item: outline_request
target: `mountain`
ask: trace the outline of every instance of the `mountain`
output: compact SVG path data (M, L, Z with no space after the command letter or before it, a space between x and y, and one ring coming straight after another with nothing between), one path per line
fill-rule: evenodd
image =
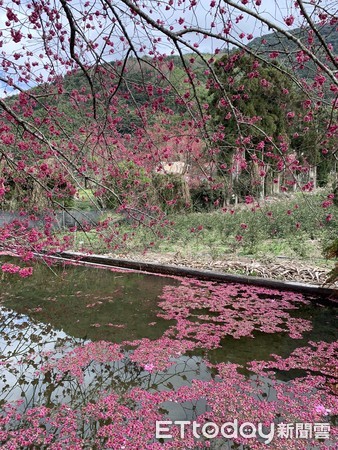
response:
M186 54L183 62L178 55L169 56L155 68L154 60L150 57L140 60L130 57L125 65L114 61L90 70L93 75L93 86L96 98L97 117L104 121L108 110L112 117L120 116L117 128L122 134L133 134L134 130L142 125L143 107L150 106L155 114L150 120L155 120L159 113L169 116L178 115L186 110L184 103L179 97L192 99L196 95L204 102L208 102L208 90L205 86L208 77L204 61L198 55ZM91 121L91 112L93 105L90 88L87 78L79 71L62 77L54 83L42 85L32 89L30 93L37 96L38 100L33 106L34 114L40 121L40 131L49 133L51 129L49 119L54 116L61 122L64 129L70 134L76 133L83 125L87 126ZM297 60L298 47L296 43L282 34L273 32L250 41L249 48L262 57L268 57L271 52L278 52L278 63L293 69L299 77L307 78L310 83L314 76L315 68L312 61L301 63ZM332 48L332 53L338 55L338 24L316 27L325 41ZM308 46L309 30L297 28L288 32ZM311 50L318 56L323 55L323 49L315 35ZM8 106L17 103L18 95L7 98ZM194 77L195 90L191 89L189 82ZM205 53L204 58L208 61L212 56ZM190 77L185 71L189 67ZM222 52L217 57L222 57ZM21 106L16 106L20 110Z
M265 53L273 51L290 52L290 53L298 50L297 45L295 42L288 38L284 34L277 32L273 32L253 39L249 45L249 48L254 49L261 53ZM316 28L326 43L332 46L332 52L337 55L338 53L338 23L334 25L322 25L324 26L317 25ZM309 32L309 28L297 28L292 30L288 30L290 34L304 43L308 48L309 44L308 40ZM313 51L319 50L321 46L317 37L314 35Z
M300 48L295 41L279 32L273 32L252 40L248 47L260 56L265 58L274 52L278 53L277 59L281 64L294 70L298 76L312 80L316 69L315 65L311 60L307 61L299 53ZM333 62L326 53L320 40L314 32L308 28L297 28L293 30L288 30L292 36L302 42L303 45L323 61L327 60L329 67L334 68ZM338 53L338 21L336 24L319 26L317 24L316 28L321 37L328 47L333 55L337 57Z

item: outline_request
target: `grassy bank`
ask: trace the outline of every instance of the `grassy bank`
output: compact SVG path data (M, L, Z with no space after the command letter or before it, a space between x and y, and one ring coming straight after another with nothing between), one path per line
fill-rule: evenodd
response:
M336 217L338 208L333 205L323 208L323 203L327 198L327 192L323 190L313 194L298 193L291 196L266 200L259 205L255 204L234 206L207 213L197 213L173 214L168 216L170 225L153 227L152 229L123 221L115 226L115 235L110 244L111 253L120 254L149 250L161 253L171 252L194 256L204 254L214 258L219 258L227 254L258 257L275 256L282 256L305 259L323 258L323 250L337 233L338 225ZM104 240L108 238L108 231L100 232L92 231L88 233L77 232L74 241L74 247L78 250L88 246L89 240L93 251L100 252L107 251Z

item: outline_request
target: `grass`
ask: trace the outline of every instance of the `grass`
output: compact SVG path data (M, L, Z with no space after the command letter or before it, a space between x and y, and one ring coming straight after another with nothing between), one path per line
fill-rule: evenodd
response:
M79 190L75 197L74 196L72 207L74 207L74 209L86 211L94 209L96 204L97 204L97 200L94 195L92 189L83 189Z
M74 248L82 250L90 245L94 252L107 252L107 241L110 246L110 252L120 255L126 253L150 250L161 253L176 253L189 256L205 255L215 259L221 258L228 254L242 256L249 256L261 258L272 256L281 256L313 260L323 258L323 249L335 236L338 224L335 217L338 208L334 206L327 208L320 206L328 194L324 189L314 194L297 193L291 196L266 201L252 211L253 205L240 205L236 207L230 207L227 211L219 210L213 212L176 214L172 214L167 217L174 225L168 226L155 225L151 228L134 225L125 221L115 222L109 230L91 231L87 233L77 232L74 238ZM329 221L325 220L330 213L333 218ZM110 215L105 214L103 218L107 219Z

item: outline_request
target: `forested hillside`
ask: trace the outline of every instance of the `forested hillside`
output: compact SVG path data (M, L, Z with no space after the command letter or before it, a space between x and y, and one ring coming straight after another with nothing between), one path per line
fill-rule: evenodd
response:
M118 129L122 134L131 133L141 124L140 108L147 107L150 103L166 114L180 114L187 111L184 104L178 97L190 89L191 76L195 83L196 87L194 94L198 96L200 101L208 101L208 90L205 86L209 72L208 65L226 54L230 55L237 50L233 49L216 55L204 54L200 57L193 54L185 54L183 58L178 55L167 56L160 65L150 57L139 59L131 56L123 65L118 61L113 61L100 67L96 67L93 74L93 84L92 89L96 97L97 117L104 116L110 103L114 104L114 97L118 97L118 105L120 114ZM82 70L67 75L55 82L33 89L31 93L39 98L33 109L37 115L42 114L42 110L49 110L58 106L65 115L71 116L72 120L67 120L64 125L72 132L76 132L83 121L89 121L88 115L93 105L89 98L91 94L91 86ZM277 32L273 32L254 39L249 43L248 48L261 58L267 58L272 55L281 70L292 66L296 73L310 84L314 82L315 72L314 62L305 60L301 63L297 62L297 54L299 50L296 42ZM336 25L326 25L317 28L322 38L334 54L338 55L338 31ZM75 92L87 106L80 110L73 109L68 99ZM288 32L296 39L303 38L309 30L295 29ZM313 31L309 38L313 35L314 45L313 52L319 51L321 44ZM103 92L109 86L110 96L106 97ZM327 89L326 95L333 96L333 92ZM15 97L8 100L10 104L14 101ZM84 98L87 94L88 100Z
M294 53L298 51L297 43L291 39L289 39L283 34L277 31L253 39L249 45L250 48L259 50L262 54L273 51L278 51L286 56L291 53ZM326 45L331 46L334 54L338 54L338 33L336 24L326 24L322 25L317 25L316 29L320 35L321 39L325 41ZM313 29L310 35L307 35L311 29L297 28L289 31L290 35L296 39L303 40L305 36L309 40L309 44L312 39L318 51L322 51L321 42Z

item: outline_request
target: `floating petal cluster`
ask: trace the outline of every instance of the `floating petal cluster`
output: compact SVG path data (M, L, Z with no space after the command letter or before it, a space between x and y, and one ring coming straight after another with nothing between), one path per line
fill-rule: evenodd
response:
M311 322L292 315L309 303L302 295L289 292L277 292L270 289L232 284L225 285L194 280L183 280L179 286L166 286L160 299L158 317L168 320L168 327L159 339L153 340L146 338L116 344L105 341L68 343L43 350L38 345L32 354L20 355L18 359L4 355L0 364L17 376L31 366L36 369L34 385L41 390L41 398L31 405L23 400L4 403L0 415L0 446L5 450L22 448L79 449L83 448L140 450L222 448L291 450L316 449L334 449L334 443L338 436L338 429L333 424L338 413L337 390L338 342L311 342L296 349L288 356L271 355L271 361L251 361L246 364L228 362L212 363L208 358L208 352L220 348L225 337L252 338L260 334L282 333L289 338L298 339L311 329ZM172 416L179 420L194 420L201 424L209 422L220 425L235 419L240 423L262 424L266 428L273 426L275 433L271 445L254 437L238 435L228 440L219 434L213 439L195 436L192 428L186 427L184 435L177 424L172 425L169 439L156 439L156 421L171 420ZM297 439L284 436L276 431L287 424L330 425L330 438L318 439L313 434ZM186 365L185 371L180 372L179 365ZM42 390L41 379L48 387Z
M193 339L197 347L212 349L220 345L221 339L228 335L236 339L243 337L254 337L254 332L272 333L283 332L296 339L301 338L304 332L311 330L311 321L292 317L289 311L297 310L299 306L309 303L302 295L288 292L278 293L274 290L249 286L241 286L233 284L220 284L209 282L203 282L195 280L184 280L180 287L170 286L165 287L160 306L165 312L159 316L169 320L174 319L177 323L167 331L167 335L175 336L179 339Z

